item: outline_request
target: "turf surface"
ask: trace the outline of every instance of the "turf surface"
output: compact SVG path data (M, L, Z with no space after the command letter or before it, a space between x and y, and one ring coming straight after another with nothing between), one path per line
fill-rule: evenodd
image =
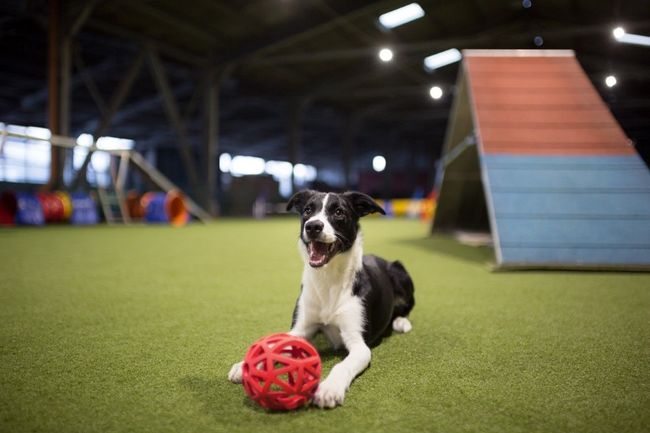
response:
M329 411L310 408L291 413L268 414L249 403L240 387L225 380L231 364L241 358L248 344L263 335L287 329L298 289L301 265L296 249L297 225L296 220L232 221L174 229L166 227L49 227L42 229L0 229L0 431L95 432L480 432L647 432L650 427L650 278L649 274L544 272L491 273L485 263L491 259L491 251L460 246L449 240L426 238L427 227L418 221L375 219L364 220L366 251L402 261L415 279L417 304L411 317L415 329L408 335L393 335L373 351L372 366L354 382L343 407ZM325 373L342 355L324 352Z

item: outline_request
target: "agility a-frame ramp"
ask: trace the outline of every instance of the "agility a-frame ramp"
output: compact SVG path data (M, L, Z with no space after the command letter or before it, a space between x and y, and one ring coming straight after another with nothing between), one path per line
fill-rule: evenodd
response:
M439 189L439 198L432 229L434 233L458 231L491 231L497 268L569 268L650 270L650 172L592 85L571 50L465 50L445 142L444 172Z

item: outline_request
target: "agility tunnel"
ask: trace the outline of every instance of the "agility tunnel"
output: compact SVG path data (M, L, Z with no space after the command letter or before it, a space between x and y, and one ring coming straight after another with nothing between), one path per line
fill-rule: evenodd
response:
M99 223L99 217L95 200L89 195L85 193L77 193L70 195L63 191L51 192L40 192L35 194L8 190L0 193L0 225L42 225L46 223L64 223L69 222L74 225L90 225Z
M444 172L439 188L438 203L432 229L434 233L461 231L491 231L497 268L535 268L650 269L650 172L582 69L571 50L465 50L445 141Z
M168 223L174 226L183 226L188 222L190 217L185 202L183 194L177 190L172 190L168 192L149 192L144 194L139 201L140 207L132 202L129 206L129 211L134 218L137 215L141 215L146 223Z
M74 225L91 225L99 223L100 217L96 201L88 193L74 193L70 195L65 192L40 192L35 194L8 190L0 193L0 225L42 225L48 223L70 223ZM127 198L127 209L131 218L149 223L170 224L174 226L183 226L191 219L187 208L184 195L178 190L172 190L168 192L148 192L140 196L133 191Z

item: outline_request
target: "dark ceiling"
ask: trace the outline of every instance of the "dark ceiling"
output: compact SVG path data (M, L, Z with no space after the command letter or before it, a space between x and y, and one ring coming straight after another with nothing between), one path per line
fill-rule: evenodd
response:
M377 16L405 4L406 0L365 1L283 0L254 0L62 1L62 9L69 23L86 13L87 17L75 38L71 87L71 135L93 131L112 94L142 46L154 47L160 54L193 144L199 149L202 134L201 109L202 76L207 68L216 67L221 75L219 152L288 160L287 126L292 106L304 105L298 160L330 173L340 172L343 134L347 127L354 131L356 170L369 170L371 154L387 154L392 168L407 170L414 166L430 171L441 149L458 66L449 66L430 74L422 70L423 57L448 48L536 48L534 36L542 36L544 49L573 48L581 64L647 162L650 151L650 48L619 44L610 35L614 25L623 25L628 32L650 34L650 1L533 0L530 8L523 7L521 0L419 0L427 16L390 31L379 29ZM25 125L46 124L47 1L5 0L0 3L0 121ZM138 148L175 151L177 137L168 124L151 72L144 67L127 99L118 112L107 134L136 140ZM388 45L396 52L394 61L384 64L377 59L377 50ZM427 89L435 83L447 92L441 100L432 100ZM620 84L611 89L604 86L604 76L614 72Z

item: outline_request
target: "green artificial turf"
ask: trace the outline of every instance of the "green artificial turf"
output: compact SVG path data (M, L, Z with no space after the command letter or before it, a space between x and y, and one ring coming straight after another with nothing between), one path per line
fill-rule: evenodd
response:
M402 261L415 279L417 304L411 316L414 329L409 335L393 335L374 350L371 367L353 383L343 407L327 411L311 408L289 413L267 413L248 402L241 387L225 379L231 364L241 358L249 344L261 336L288 329L302 269L297 250L298 221L290 218L262 222L230 220L178 229L166 227L49 227L37 229L0 229L0 432L27 431L66 432L489 432L647 432L650 427L650 275L637 273L537 272L491 273L486 263L491 260L491 250L463 247L445 238L427 238L427 226L418 221L369 218L364 221L366 251ZM324 352L325 374L342 355Z

